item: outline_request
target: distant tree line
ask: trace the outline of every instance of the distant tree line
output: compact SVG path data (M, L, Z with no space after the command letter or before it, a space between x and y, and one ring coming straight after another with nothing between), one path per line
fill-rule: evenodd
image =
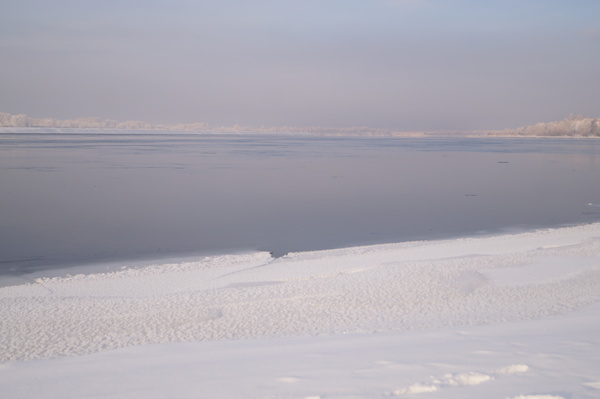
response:
M151 124L139 121L132 121L120 122L112 120L103 120L99 118L81 118L66 120L60 120L48 118L33 118L23 114L13 115L0 111L0 127L27 128L55 128L60 129L64 128L87 129L126 130L150 130L173 131L188 131L212 133L279 133L333 136L399 136L422 135L418 132L399 132L387 129L363 127L347 127L343 128L327 127L265 126L251 127L236 125L228 126L212 126L206 123L195 123L164 125Z
M49 118L31 118L24 114L12 115L8 113L0 112L0 127L32 127L55 128L76 128L99 129L115 129L138 130L150 130L160 128L160 126L154 125L139 121L133 121L119 122L112 120L103 120L99 118L81 118L66 120L60 120Z
M488 132L489 135L533 136L554 137L562 136L585 137L600 137L600 118L586 118L581 115L570 115L566 119L559 121L543 123L538 123L533 125L511 129Z
M467 132L409 132L386 129L365 127L322 127L270 126L250 127L237 125L229 126L214 126L204 123L194 123L167 125L160 125L137 121L129 121L121 122L96 118L82 118L63 120L48 118L33 118L23 114L14 115L0 111L0 127L27 128L49 128L123 130L189 131L211 133L274 133L303 134L327 136L387 137L421 136L431 134L441 135L466 134L474 134ZM499 136L555 136L600 137L600 118L585 118L580 115L570 115L565 120L543 123L512 129L489 131L473 133L477 135L483 134Z

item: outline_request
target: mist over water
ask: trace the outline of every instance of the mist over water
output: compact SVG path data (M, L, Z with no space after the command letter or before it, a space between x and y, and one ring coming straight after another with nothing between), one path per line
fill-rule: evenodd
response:
M435 138L327 138L292 136L203 135L187 134L26 134L0 134L0 274L16 274L35 270L100 261L177 256L198 253L217 253L255 249L271 251L277 256L294 251L323 249L364 244L441 238L600 221L600 208L587 205L600 202L600 141L579 139Z

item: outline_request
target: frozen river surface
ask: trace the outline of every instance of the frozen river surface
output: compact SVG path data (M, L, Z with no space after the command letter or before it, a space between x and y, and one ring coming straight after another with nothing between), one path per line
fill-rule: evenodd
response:
M366 244L445 238L600 221L600 207L588 205L600 203L600 141L577 139L471 138L326 138L291 136L212 135L139 133L131 134L1 133L0 143L0 273L7 275L72 264L256 250L272 252L277 256L294 251L316 250Z

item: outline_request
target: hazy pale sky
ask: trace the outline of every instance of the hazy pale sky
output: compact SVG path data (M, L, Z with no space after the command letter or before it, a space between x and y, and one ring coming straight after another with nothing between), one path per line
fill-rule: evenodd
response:
M406 130L469 129L515 127L537 122L562 119L571 113L600 117L600 0L287 0L219 0L212 1L172 0L168 1L0 0L0 111L63 119L87 116L121 120L141 120L153 123L205 122L216 125L366 126Z

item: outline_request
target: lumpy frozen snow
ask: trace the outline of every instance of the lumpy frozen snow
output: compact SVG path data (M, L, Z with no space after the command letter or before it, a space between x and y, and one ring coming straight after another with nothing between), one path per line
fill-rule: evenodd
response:
M286 399L420 397L445 399L471 397L527 399L597 398L600 388L600 223L590 225L492 237L381 245L292 254L275 259L265 252L207 257L195 261L122 268L116 272L38 279L30 284L0 287L0 390L2 398L199 398L277 398Z
M419 330L533 319L561 313L600 300L600 224L587 225L492 237L379 245L291 254L275 259L265 252L207 257L194 262L158 264L108 273L37 279L34 283L0 288L0 336L5 337L0 354L0 362L79 355L136 345L205 340Z

